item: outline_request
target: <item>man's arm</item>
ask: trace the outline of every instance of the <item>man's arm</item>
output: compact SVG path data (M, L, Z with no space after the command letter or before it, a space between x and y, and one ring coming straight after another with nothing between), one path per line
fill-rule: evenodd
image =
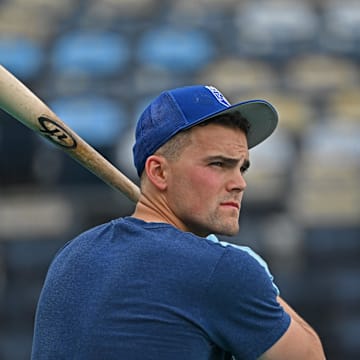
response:
M295 312L282 298L278 297L279 303L290 316L291 318L291 322L288 329L282 337L268 350L259 358L262 360L286 360L290 359L295 360L322 360L326 359L321 342L317 334L312 327Z

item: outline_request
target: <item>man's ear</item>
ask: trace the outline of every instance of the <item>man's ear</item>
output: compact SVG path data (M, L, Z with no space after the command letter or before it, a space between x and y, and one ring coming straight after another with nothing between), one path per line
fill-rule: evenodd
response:
M167 186L167 161L163 156L159 155L152 155L147 158L145 165L145 169L148 180L157 188L160 190L165 190Z

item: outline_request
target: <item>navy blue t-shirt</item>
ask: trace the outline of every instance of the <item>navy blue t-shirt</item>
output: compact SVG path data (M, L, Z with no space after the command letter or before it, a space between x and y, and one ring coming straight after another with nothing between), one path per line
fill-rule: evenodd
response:
M183 232L168 224L160 223L148 223L129 217L115 220L85 232L67 244L56 256L49 269L39 301L36 316L32 355L33 360L65 359L88 360L191 360L230 359L229 353L239 359L256 359L276 342L288 328L290 319L276 300L277 293L266 271L254 258L244 251Z

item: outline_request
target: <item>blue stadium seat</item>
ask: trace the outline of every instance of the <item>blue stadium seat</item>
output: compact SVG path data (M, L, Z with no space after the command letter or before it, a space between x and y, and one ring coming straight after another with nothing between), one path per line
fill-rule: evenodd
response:
M50 102L50 106L60 118L82 137L92 145L98 147L106 147L113 146L121 132L127 127L128 123L126 111L119 102L108 97L92 95L81 95L70 97L59 97Z
M54 72L59 73L81 74L94 78L101 76L115 76L124 72L129 59L129 48L126 40L118 33L107 31L76 30L64 34L57 38L51 56L52 63Z
M2 36L0 38L0 64L6 68L16 76L23 80L33 79L37 75L43 64L44 58L44 49L36 41L20 36Z
M146 32L141 36L138 47L137 56L138 60L141 65L148 66L155 68L164 68L175 73L183 73L196 71L209 63L213 58L215 54L215 49L212 41L207 32L193 28L175 29L171 27L159 27Z
M128 126L127 112L123 106L117 101L109 97L83 94L82 95L67 97L58 97L49 102L50 106L61 119L79 135L105 157L112 162L116 145L124 131ZM52 154L51 166L49 164L50 174L48 180L44 175L40 174L43 181L58 182L62 184L90 184L94 185L103 184L96 176L81 166L75 161L61 152L57 151ZM52 147L45 139L39 146ZM47 156L51 156L49 149L46 152ZM36 172L36 176L39 180L39 172ZM55 171L55 174L51 174L51 171ZM40 153L44 152L40 148Z

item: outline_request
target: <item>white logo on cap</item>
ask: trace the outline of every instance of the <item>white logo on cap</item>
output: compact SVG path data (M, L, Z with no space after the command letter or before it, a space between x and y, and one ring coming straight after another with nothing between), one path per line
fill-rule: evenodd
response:
M215 97L220 103L228 107L232 105L229 102L219 90L212 86L205 86Z

